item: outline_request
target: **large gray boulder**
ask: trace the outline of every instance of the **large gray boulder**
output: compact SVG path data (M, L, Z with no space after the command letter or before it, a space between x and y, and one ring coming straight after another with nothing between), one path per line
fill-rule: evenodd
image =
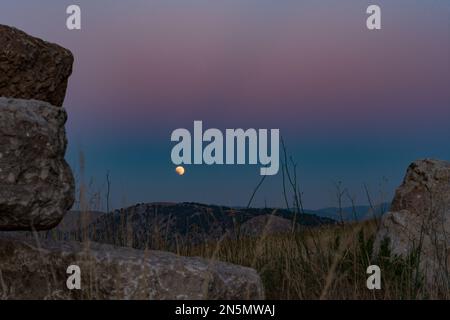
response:
M33 99L45 101L57 106L62 106L67 88L68 79L72 72L72 67L74 59L72 53L68 50L59 46L28 35L20 30L8 26L0 25L0 96L25 99Z
M181 257L168 252L139 250L94 243L36 241L19 237L2 234L0 238L0 298L9 299L178 299L264 299L264 292L260 277L255 270L226 263L197 258ZM67 268L71 265L80 266L81 276L81 289L69 290L66 285L68 277Z
M74 181L72 173L64 158L67 143L64 126L67 117L64 109L42 101L0 98L0 230L42 230L49 229L57 225L74 201Z
M410 165L402 184L397 190L391 206L391 212L386 213L382 218L381 224L375 240L375 254L379 251L382 242L388 239L391 252L396 255L405 257L415 251L420 252L419 261L419 271L425 278L427 286L444 290L450 290L450 162L427 159L416 161Z

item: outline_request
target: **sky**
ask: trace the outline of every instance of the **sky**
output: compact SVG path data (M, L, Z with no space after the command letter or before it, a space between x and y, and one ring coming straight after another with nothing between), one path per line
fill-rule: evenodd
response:
M450 160L450 2L443 0L351 1L231 0L211 1L201 0L60 1L2 0L0 14L0 23L14 26L40 38L59 44L73 51L75 62L64 105L68 113L67 132L69 142L66 157L74 172L78 188L85 184L91 204L105 211L106 173L110 178L110 207L117 208L142 202L165 201L190 201L238 206L246 205L260 179L259 166L186 166L186 175L176 176L170 157L171 148L170 133L177 128L193 129L193 120L202 120L204 128L278 128L284 139L289 153L297 164L297 173L305 207L313 209L337 205L335 184L341 182L358 204L366 204L365 184L375 202L389 202L409 163L419 158L436 158ZM284 206L281 171L277 176L267 177L255 197L253 206ZM82 12L82 30L70 31L65 27L66 7L71 4L80 5ZM366 7L377 3L382 9L382 30L370 31L366 28Z

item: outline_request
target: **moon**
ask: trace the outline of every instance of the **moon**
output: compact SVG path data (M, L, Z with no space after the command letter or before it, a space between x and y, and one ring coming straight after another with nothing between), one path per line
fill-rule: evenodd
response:
M184 175L185 171L184 167L180 166L177 166L175 170L177 174L181 176Z

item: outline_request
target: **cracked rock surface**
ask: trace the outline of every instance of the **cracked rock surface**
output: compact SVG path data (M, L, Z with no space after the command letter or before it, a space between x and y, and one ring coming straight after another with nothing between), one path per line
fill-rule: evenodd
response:
M193 257L182 257L171 253L159 251L146 251L94 243L40 241L39 243L31 239L26 239L16 235L0 234L0 265L1 275L0 298L13 299L182 299L264 299L264 291L260 277L254 269L216 261ZM76 265L80 267L81 275L81 290L68 290L66 284L68 277L66 271L69 265Z
M395 255L406 257L415 250L420 252L419 261L419 270L424 277L427 285L431 287L439 287L445 290L450 289L450 163L445 161L429 159L414 161L408 169L402 184L396 191L391 207L391 212L386 213L382 218L380 228L377 234L374 246L375 252L379 251L382 242L388 239L391 252Z
M72 172L64 158L67 141L64 127L67 117L65 110L42 101L4 98L0 97L0 230L47 230L57 225L74 202L74 181Z
M0 25L0 96L24 99L34 99L48 102L55 106L62 106L65 96L69 76L71 75L74 58L70 51L58 45L47 42L29 35L15 28L3 25Z

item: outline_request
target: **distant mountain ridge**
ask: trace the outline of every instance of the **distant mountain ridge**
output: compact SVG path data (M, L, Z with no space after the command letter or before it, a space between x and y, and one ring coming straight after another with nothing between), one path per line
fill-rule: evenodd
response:
M339 221L341 220L341 212L342 214L342 219L344 222L353 221L358 221L370 219L381 216L385 213L389 211L390 206L389 202L371 206L369 205L363 205L339 208L337 207L331 207L314 210L305 210L305 213L308 213L316 215L333 219Z
M311 214L302 214L296 215L287 209L274 209L268 208L262 209L252 208L238 209L229 207L188 202L180 203L142 203L109 213L99 214L95 212L94 217L89 219L80 218L78 221L90 221L88 225L76 225L68 232L66 223L63 230L56 228L56 232L59 237L82 239L88 238L94 241L123 246L130 246L141 249L146 248L158 248L159 244L163 243L175 246L180 243L201 243L211 240L217 240L222 237L238 233L240 226L246 223L248 229L250 219L257 217L273 215L286 220L283 225L295 224L306 226L316 226L328 224L335 224L336 220ZM72 217L73 222L77 220Z
M343 221L360 220L364 218L373 218L374 214L378 216L387 208L381 206L372 208L368 206L346 207L341 209L332 207L316 210L307 210L302 214L295 214L293 210L266 208L238 208L189 202L178 203L162 202L142 203L108 213L96 211L83 212L79 211L69 211L58 227L45 233L44 237L55 236L60 239L71 240L89 239L93 241L112 244L120 246L129 246L140 249L166 247L175 247L183 243L196 244L231 236L255 236L266 230L265 222L273 220L269 231L278 233L289 232L297 226L308 226L312 227L336 224L341 220L341 212ZM276 219L268 219L273 215Z
M328 207L317 209L304 209L304 213L332 219L341 222L341 212L342 214L342 220L345 222L366 220L371 219L375 217L379 217L390 210L390 203L380 203L382 204L371 205L364 205L346 206L341 208L337 207ZM240 210L245 209L245 207L239 206L232 207ZM294 207L289 210L294 211ZM288 210L286 209L276 209L279 210Z

